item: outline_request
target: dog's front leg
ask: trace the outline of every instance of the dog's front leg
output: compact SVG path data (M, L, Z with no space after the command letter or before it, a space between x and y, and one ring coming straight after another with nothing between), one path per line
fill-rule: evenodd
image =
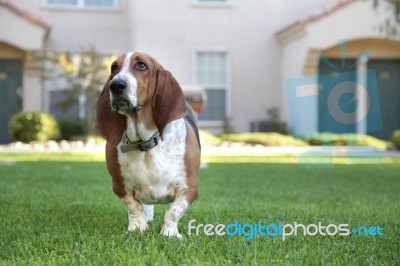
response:
M198 196L197 183L197 179L190 179L192 180L189 185L189 187L183 190L178 190L176 193L175 199L166 213L164 217L164 224L160 233L165 236L175 236L179 238L182 238L178 231L178 223L180 219L187 209Z
M134 198L132 193L128 193L123 197L121 199L128 211L128 219L129 223L128 228L128 232L133 232L131 231L139 230L142 232L148 229L148 226L145 218L145 214L144 209L141 203L140 203Z
M162 235L167 236L175 236L179 238L183 237L179 234L178 229L178 222L187 209L189 205L184 194L182 193L181 195L177 196L166 213L164 219L164 223L161 232Z

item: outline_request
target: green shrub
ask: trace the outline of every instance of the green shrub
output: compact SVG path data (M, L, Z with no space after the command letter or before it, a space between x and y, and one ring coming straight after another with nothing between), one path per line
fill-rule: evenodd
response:
M285 135L278 133L273 132L271 133L241 133L227 134L221 135L221 139L225 141L237 142L241 142L254 145L258 144L266 146L308 146L307 142L293 137L291 136Z
M381 150L386 150L390 145L390 143L373 137L368 135L356 134L343 134L323 133L319 133L305 140L311 145L316 145L339 146L366 146L374 148Z
M396 130L396 132L395 130L392 136L392 141L393 145L395 148L400 150L400 130Z
M59 126L61 135L61 139L66 140L71 140L73 137L78 136L86 135L87 133L87 129L86 124L84 120L76 119L62 119L58 121Z
M97 135L87 135L84 140L84 141L89 142L93 141L96 144L103 144L107 141L102 137Z
M11 118L10 123L10 128L12 139L16 141L28 142L33 141L40 141L55 140L59 138L60 134L57 122L52 115L42 112L21 112L16 114Z
M205 131L201 130L200 129L199 134L201 145L206 146L217 146L221 144L221 139Z

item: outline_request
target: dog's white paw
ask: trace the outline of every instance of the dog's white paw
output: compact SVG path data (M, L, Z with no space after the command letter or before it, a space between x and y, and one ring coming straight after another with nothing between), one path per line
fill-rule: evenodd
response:
M174 225L168 225L164 224L163 226L160 234L164 236L171 237L177 237L178 239L182 239L182 235L180 234L179 234L178 230L177 225L173 226Z
M140 230L142 232L148 229L148 226L146 220L142 217L138 217L140 218L136 218L132 219L129 221L128 232L132 232L138 230Z

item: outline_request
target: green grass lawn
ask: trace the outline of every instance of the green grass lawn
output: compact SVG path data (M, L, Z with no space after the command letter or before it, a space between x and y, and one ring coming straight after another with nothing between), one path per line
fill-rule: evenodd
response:
M124 207L112 192L110 178L106 170L103 155L73 153L37 154L0 154L0 265L135 265L174 264L198 265L253 264L269 265L273 264L342 265L396 265L400 264L400 159L389 159L373 164L361 160L354 164L343 164L343 159L334 158L335 164L330 168L307 168L299 166L295 157L246 157L205 158L209 167L200 171L200 197L182 218L179 227L183 240L159 236L166 205L157 205L155 211L155 219L150 225L150 230L144 234L136 233L126 234L127 216ZM302 236L292 236L283 241L281 237L256 236L248 242L245 236L188 236L188 222L196 218L196 224L256 223L261 220L263 224L283 222L288 223L316 224L320 221L323 225L347 223L353 226L381 226L385 236Z

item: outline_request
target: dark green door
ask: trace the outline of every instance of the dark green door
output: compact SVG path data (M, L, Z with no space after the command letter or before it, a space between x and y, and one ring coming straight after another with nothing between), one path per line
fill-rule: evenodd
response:
M358 106L356 102L352 100L354 95L350 92L344 93L338 98L332 97L332 93L337 87L339 85L345 82L351 82L352 85L356 80L356 73L354 70L350 70L355 63L355 59L346 59L343 63L341 59L329 59L330 66L320 61L318 69L318 85L319 89L318 98L318 128L319 132L344 133L352 133L356 132L356 123L350 121L355 121L356 113ZM350 122L344 123L337 114L331 112L328 106L337 106L336 109L346 116Z
M0 59L0 144L10 143L11 139L9 133L9 121L13 114L21 110L22 104L21 94L22 94L22 60L13 60L5 59L7 60Z
M400 129L400 60L386 60L372 60L368 61L368 69L373 69L376 71L377 85L379 94L381 118L382 122L382 130L368 134L381 139L389 140L396 129ZM377 122L370 119L368 121L368 128Z

